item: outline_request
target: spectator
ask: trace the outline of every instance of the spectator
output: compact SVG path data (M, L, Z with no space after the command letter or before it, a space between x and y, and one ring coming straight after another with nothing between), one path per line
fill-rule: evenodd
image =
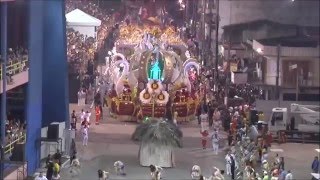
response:
M320 163L318 157L319 156L316 156L313 161L311 167L313 173L319 173L319 167Z

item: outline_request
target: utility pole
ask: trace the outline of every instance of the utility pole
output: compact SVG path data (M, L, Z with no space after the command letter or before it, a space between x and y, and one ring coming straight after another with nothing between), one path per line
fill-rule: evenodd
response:
M227 108L228 106L228 96L229 92L230 78L230 72L231 74L230 65L231 49L231 37L229 34L228 42L228 46L227 59L226 57L227 63L227 68L228 70L226 74L225 72L226 78L226 80L225 85L226 83L225 90L225 96L224 103L226 106Z
M4 156L5 138L5 133L6 113L6 86L7 80L6 75L7 55L7 6L8 6L7 2L2 2L1 7L1 53L2 73L2 85L3 91L1 97L1 152L0 173L0 179L4 179L4 166L3 159L4 161Z
M277 47L277 61L276 76L276 97L278 101L278 107L280 107L280 100L281 102L280 93L279 80L280 66L281 50L281 46L280 43Z
M219 22L220 18L219 17L219 0L216 0L215 6L216 8L215 25L216 25L215 28L216 28L215 31L216 31L215 38L215 71L214 76L215 74L214 78L215 82L215 90L217 90L218 86L219 75L218 72L218 67L219 51Z

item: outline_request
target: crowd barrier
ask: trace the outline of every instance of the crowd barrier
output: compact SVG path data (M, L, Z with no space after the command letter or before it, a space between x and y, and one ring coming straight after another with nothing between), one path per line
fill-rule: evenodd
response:
M8 61L6 69L7 71L7 75L8 73L11 77L12 76L21 72L25 70L28 66L28 58L27 56L23 56L21 60L17 61L13 62L15 61ZM0 68L0 80L2 80L2 65Z

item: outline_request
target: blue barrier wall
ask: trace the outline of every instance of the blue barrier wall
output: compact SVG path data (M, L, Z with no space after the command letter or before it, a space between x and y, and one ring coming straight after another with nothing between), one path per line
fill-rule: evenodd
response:
M29 20L29 69L30 67L29 75L29 79L27 93L27 138L26 142L25 153L26 161L28 162L27 171L29 175L31 174L38 168L40 160L40 144L38 140L41 134L42 108L42 73L43 45L43 22L43 7L44 1L30 1Z
M68 119L68 92L68 70L66 52L66 37L65 10L64 0L48 0L43 4L45 4L44 17L45 17L44 24L44 48L43 71L43 120L42 125L43 127L48 125L52 122L63 122Z
M40 148L41 128L46 126L53 122L66 122L66 125L69 125L68 98L68 86L66 46L66 28L64 6L64 0L54 0L38 1L30 0L29 3L29 58L30 62L29 79L27 98L27 134L26 155L26 159L28 163L28 175L32 175L40 165Z

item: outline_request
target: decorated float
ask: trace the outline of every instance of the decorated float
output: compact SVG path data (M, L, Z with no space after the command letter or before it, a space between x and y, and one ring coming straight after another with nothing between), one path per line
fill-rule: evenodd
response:
M111 112L121 121L136 121L144 119L146 117L162 118L172 119L175 113L177 122L193 120L199 103L199 95L198 76L200 67L196 59L191 58L186 51L186 46L178 37L177 33L170 27L163 29L156 27L121 26L120 31L120 37L116 44L115 53L112 58L108 58L106 72L105 74L109 76L113 87L109 93L109 97Z

